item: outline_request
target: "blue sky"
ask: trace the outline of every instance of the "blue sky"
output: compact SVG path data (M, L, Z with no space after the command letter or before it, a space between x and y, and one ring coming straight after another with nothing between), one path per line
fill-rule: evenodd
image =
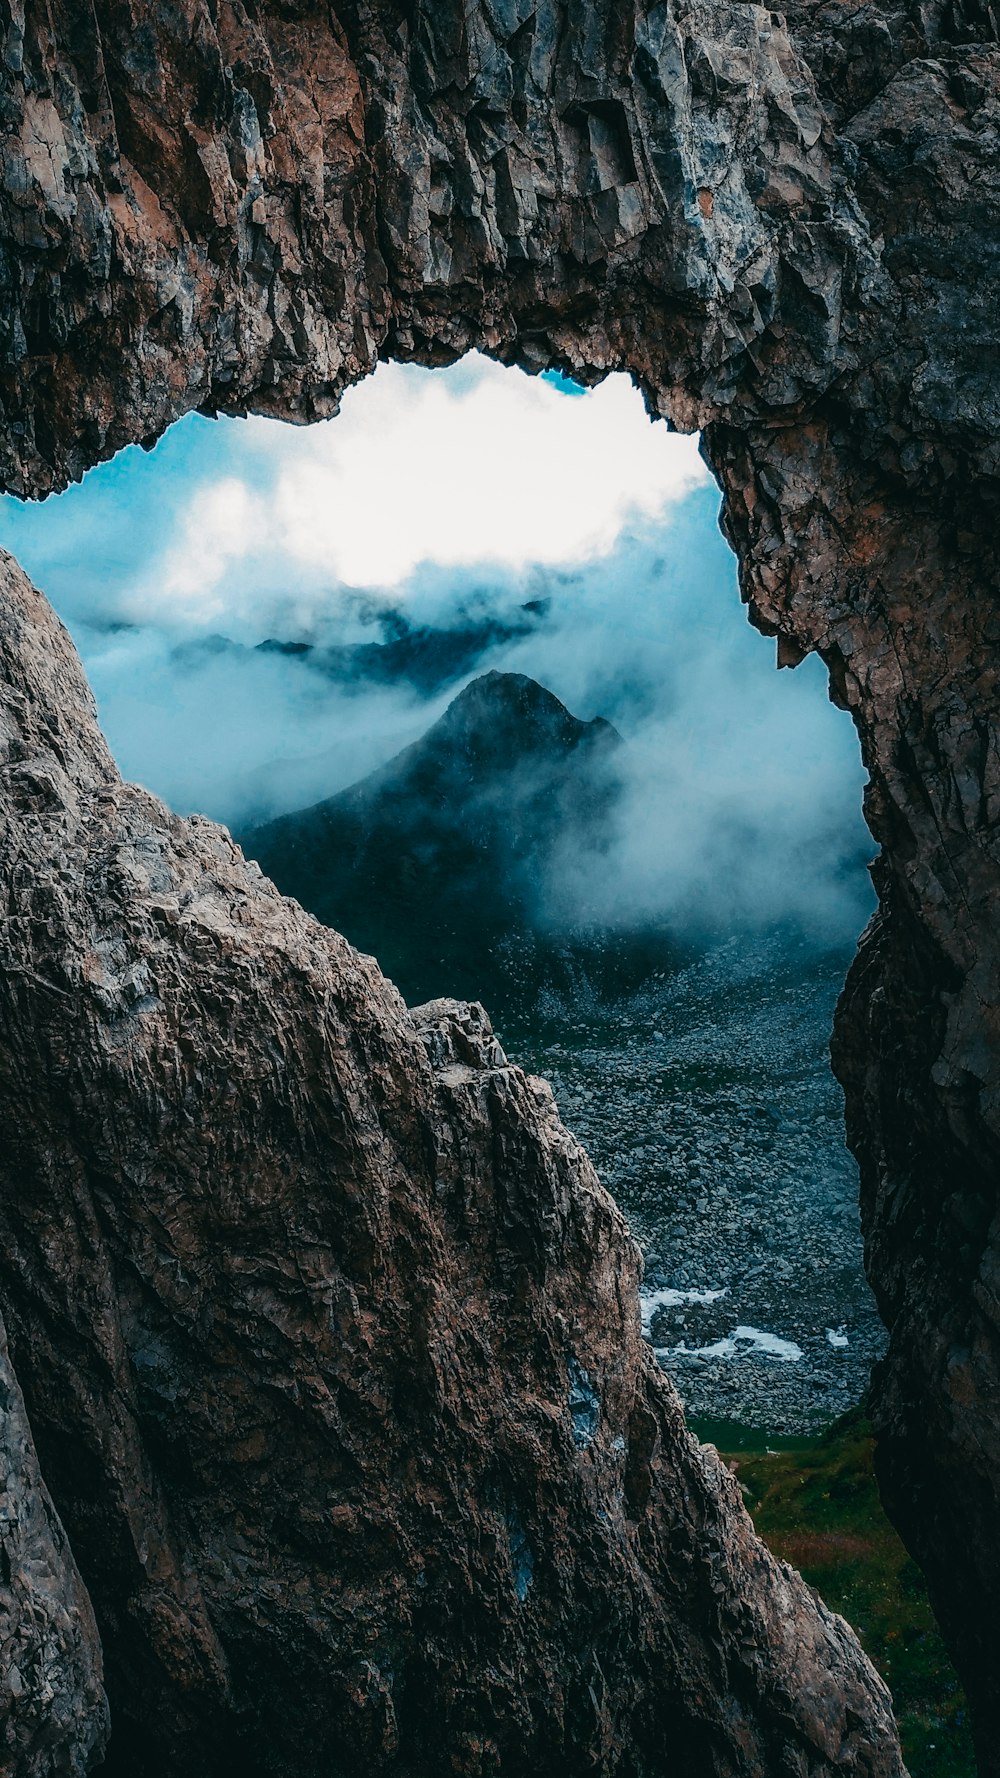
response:
M263 639L335 641L377 637L380 610L403 610L413 622L449 627L469 612L510 617L530 598L550 601L539 630L479 664L526 671L550 686L579 716L607 715L629 740L632 775L604 895L616 907L626 886L638 912L689 920L708 905L714 918L793 919L833 940L853 938L871 903L860 860L870 846L860 820L861 766L851 723L829 705L820 662L776 675L773 646L750 629L738 599L734 561L717 528L718 494L692 441L651 423L628 380L613 376L591 392L470 357L445 372L387 365L347 395L337 419L303 430L268 421L184 419L148 454L134 447L41 507L0 500L0 537L51 599L77 640L119 765L184 812L195 807L234 824L329 795L420 734L457 688L429 700L408 687L332 686L299 662L254 651ZM203 640L220 634L244 646L236 655L211 654Z

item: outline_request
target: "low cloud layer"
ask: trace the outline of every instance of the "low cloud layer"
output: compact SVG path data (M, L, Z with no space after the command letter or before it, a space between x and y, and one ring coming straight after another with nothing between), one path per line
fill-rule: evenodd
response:
M530 567L581 563L608 553L632 522L663 519L686 494L710 480L693 438L680 438L650 420L629 379L618 374L573 400L551 378L535 378L474 355L438 372L386 363L346 394L338 417L305 429L263 419L208 421L192 415L173 428L148 455L133 447L40 510L0 500L0 535L42 583L65 618L148 625L195 634L218 630L246 641L338 633L358 605L403 599L419 570L524 574Z
M707 490L689 499L667 524L624 538L613 555L556 585L546 627L498 652L497 664L538 677L582 717L605 715L627 741L621 757L623 784L612 847L602 857L564 858L548 889L551 918L622 926L663 921L680 934L784 923L825 944L853 940L873 902L864 863L874 850L861 816L862 770L853 726L827 701L825 668L810 658L793 673L775 671L774 646L751 629L739 600L733 560L715 525L716 496Z
M718 498L692 443L649 423L637 394L622 377L574 399L552 384L471 358L447 373L387 367L347 396L338 420L303 432L266 422L182 422L149 457L131 451L41 510L0 502L0 539L18 555L70 625L89 669L109 739L123 768L182 811L197 808L237 826L331 795L421 734L473 673L496 667L527 673L552 689L579 717L607 716L628 742L613 844L599 859L563 857L542 898L551 921L664 922L683 932L785 922L825 943L851 939L865 919L872 899L861 861L872 849L860 816L862 772L851 724L828 704L819 662L776 675L773 648L749 628L739 603L733 562L716 526ZM483 652L453 679L375 683L345 660L333 675L313 656L259 649L265 638L324 646L378 643L403 627L483 632Z

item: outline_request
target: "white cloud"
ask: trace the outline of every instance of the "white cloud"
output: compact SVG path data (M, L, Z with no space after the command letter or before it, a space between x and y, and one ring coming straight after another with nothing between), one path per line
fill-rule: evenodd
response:
M529 565L573 564L609 554L629 523L660 516L708 477L694 438L676 436L649 419L629 378L616 374L582 397L569 397L549 382L476 356L442 372L387 363L346 395L337 418L304 431L255 420L242 427L246 477L230 474L196 491L177 540L143 591L146 612L152 595L175 606L175 615L217 621L225 611L248 620L263 562L271 585L282 563L301 585L303 578L396 592L422 563L458 568L478 564L520 573Z
M42 508L0 501L0 533L75 629L119 763L181 809L197 808L236 822L328 796L418 736L460 685L337 685L297 657L252 648L266 638L338 644L379 640L371 606L405 607L415 626L450 628L491 621L509 633L467 668L521 670L549 687L580 717L609 717L627 738L613 843L603 855L562 857L542 899L551 920L669 921L677 933L787 922L827 943L855 933L870 909L859 804L862 774L852 725L826 701L823 664L812 658L793 675L774 673L773 648L745 623L732 557L716 525L717 496L692 441L647 420L639 394L620 376L579 397L472 356L445 372L386 366L347 396L338 419L304 431L271 421L185 419L150 454L130 449ZM251 646L190 650L176 644L215 631ZM546 613L524 630L522 608L529 598Z
M268 546L266 515L245 482L235 475L229 475L194 490L187 513L182 545L170 553L159 577L163 600L177 608L176 615L189 615L200 620L224 615L227 605L223 583L229 569L249 554Z

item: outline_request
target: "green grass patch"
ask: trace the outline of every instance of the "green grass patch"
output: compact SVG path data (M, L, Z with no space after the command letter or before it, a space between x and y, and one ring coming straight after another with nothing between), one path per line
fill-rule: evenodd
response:
M892 1690L905 1759L912 1778L975 1778L975 1764L966 1702L932 1614L921 1572L907 1553L881 1508L872 1466L873 1438L860 1410L842 1418L823 1437L810 1441L776 1437L726 1423L692 1422L698 1437L715 1444L736 1472L759 1533L776 1555L795 1566L828 1604L852 1625L870 1658Z

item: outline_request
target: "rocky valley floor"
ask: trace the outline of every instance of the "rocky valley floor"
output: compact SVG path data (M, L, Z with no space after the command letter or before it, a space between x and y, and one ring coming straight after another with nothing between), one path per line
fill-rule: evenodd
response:
M827 1424L862 1399L883 1335L863 1272L856 1167L844 1144L843 1098L829 1067L833 1009L851 958L843 943L823 949L786 925L753 933L724 928L694 944L664 919L631 926L592 912L589 928L561 907L567 881L598 867L613 839L626 745L608 722L581 723L546 687L519 673L491 671L472 680L419 741L337 796L243 833L242 845L282 889L377 960L411 1005L447 995L485 1005L513 1058L552 1082L561 1112L628 1215L644 1250L643 1328L695 1419L730 1420L771 1432L805 1432ZM851 866L864 879L860 853Z
M884 1334L863 1272L856 1167L844 1144L842 1097L828 1067L828 1036L846 959L776 936L759 939L732 938L618 1003L597 1002L582 979L576 996L544 995L529 1017L510 1014L502 1030L511 1055L552 1082L561 1113L628 1214L645 1253L644 1327L694 1421L729 1421L779 1433L808 1431L828 1423L864 1397L872 1363L883 1350Z

